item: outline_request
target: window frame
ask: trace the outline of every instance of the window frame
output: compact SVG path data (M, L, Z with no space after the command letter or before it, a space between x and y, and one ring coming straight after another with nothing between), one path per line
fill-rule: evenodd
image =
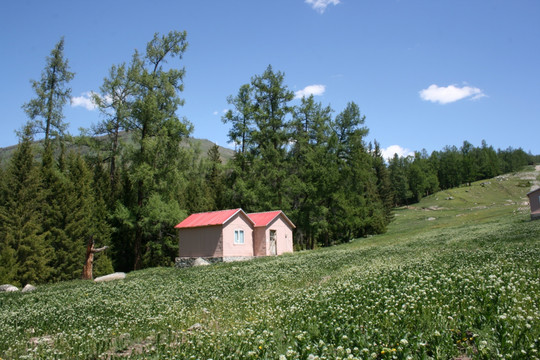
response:
M243 229L235 229L234 232L234 238L233 243L236 245L244 245L245 243L245 233ZM241 239L241 243L240 241Z

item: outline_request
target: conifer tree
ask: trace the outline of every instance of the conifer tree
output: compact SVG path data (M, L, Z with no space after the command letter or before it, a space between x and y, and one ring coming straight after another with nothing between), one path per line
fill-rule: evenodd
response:
M472 144L465 140L461 148L462 158L461 169L464 182L470 185L470 183L476 180L478 172L477 165L475 158L475 150Z
M394 195L394 205L397 206L408 204L408 201L412 194L409 188L409 182L407 177L407 173L406 158L400 157L396 154L394 154L394 158L390 159L389 164L390 178L392 186L392 191Z
M286 154L289 137L289 125L292 108L289 103L293 99L294 95L284 83L284 74L280 72L274 72L270 65L262 75L254 76L251 81L253 92L254 102L253 107L255 128L251 136L254 146L253 170L258 177L256 192L258 201L257 210L263 210L273 208L281 209L287 207L283 184L287 174L285 164Z
M100 154L104 153L108 166L110 197L110 202L115 202L118 194L119 177L117 164L122 151L123 145L121 138L122 132L130 130L130 119L133 106L134 97L136 90L135 73L129 73L137 70L137 65L128 67L123 63L118 66L114 65L110 68L108 77L104 78L103 83L100 88L100 94L93 94L93 99L104 119L92 128L93 135L106 135L106 140L97 140L94 145ZM140 61L136 55L133 60L135 62Z
M392 212L394 205L394 195L392 189L390 175L381 151L380 144L376 141L374 141L374 148L372 152L373 166L377 179L377 191L384 210L385 223L389 224L393 217Z
M49 280L51 269L49 265L51 258L51 250L45 240L41 226L42 214L41 210L42 202L41 181L38 169L34 162L34 157L32 149L32 136L31 127L27 124L21 135L21 141L11 160L6 177L7 191L4 205L0 211L0 259L0 278L19 285L30 283L41 283Z
M133 240L125 245L133 247L134 254L132 269L142 268L144 253L153 249L152 254L164 254L166 251L154 251L155 247L166 246L163 236L171 238L172 234L158 231L169 224L171 216L161 222L153 216L164 206L177 210L176 220L184 214L177 206L181 188L182 168L178 165L181 157L180 141L191 133L191 125L185 120L179 119L175 112L184 102L178 95L183 89L184 68L164 67L167 60L181 59L187 46L185 32L172 31L160 37L157 33L148 44L144 56L135 53L129 72L135 84L129 127L132 131L136 146L128 156L129 176L135 192L134 203L125 203L117 209L117 221L134 230ZM154 264L155 256L147 257L146 266ZM150 226L150 220L159 222Z
M228 103L233 106L222 118L222 122L231 124L231 128L228 134L229 141L235 143L235 153L233 158L228 165L229 170L228 175L225 179L227 185L225 195L229 207L242 208L248 212L256 208L256 200L253 192L255 180L253 173L253 164L255 156L255 145L252 138L255 128L254 118L255 114L253 91L251 84L243 84L235 97L231 96L227 98Z
M73 274L75 270L74 262L70 260L73 254L76 254L77 249L68 237L65 232L67 208L69 201L68 183L64 173L59 169L58 165L53 156L52 146L45 146L42 158L42 163L40 169L43 185L43 198L44 200L42 205L43 217L42 225L47 244L55 251L50 263L53 270L51 276L51 280L56 281L74 279Z
M334 238L344 241L364 234L369 219L368 202L368 188L369 182L375 182L371 168L370 159L365 147L364 138L368 132L367 128L363 126L366 117L361 115L358 105L351 101L341 113L337 115L333 125L336 141L335 160L339 174L339 178L332 205L330 222L333 226Z
M224 208L224 196L225 192L224 183L224 177L223 166L218 145L214 144L208 151L207 155L208 157L208 169L205 178L209 191L210 200L211 204L209 210L219 210Z
M320 236L328 231L326 199L329 193L328 180L332 178L329 152L329 143L332 108L324 107L319 103L315 103L313 95L301 99L301 104L295 108L291 126L293 131L292 135L293 143L288 155L288 176L284 182L291 202L290 216L297 226L296 239L298 246L302 248L314 248Z
M482 146L480 150L479 167L479 173L480 179L488 179L496 176L500 173L499 166L499 161L496 153L492 146L488 146L485 140L482 140Z
M462 155L455 146L445 146L442 151L440 151L438 156L439 160L438 167L438 178L441 188L445 189L458 186L462 183L463 179L462 172L460 167Z
M228 134L229 140L235 144L238 148L236 152L236 159L239 160L243 159L252 145L252 141L251 137L253 129L254 119L253 88L248 84L244 84L240 88L236 97L229 96L226 101L235 108L233 109L229 109L221 120L225 123L231 123L231 128ZM240 161L241 163L242 170L245 170L245 161Z
M49 146L49 140L63 135L68 125L63 120L64 118L62 109L70 98L71 90L66 84L74 78L74 73L69 71L68 59L64 59L64 38L62 37L52 50L50 55L47 59L46 68L43 70L40 81L32 81L32 86L37 96L22 106L32 122L33 133L44 133L45 147Z

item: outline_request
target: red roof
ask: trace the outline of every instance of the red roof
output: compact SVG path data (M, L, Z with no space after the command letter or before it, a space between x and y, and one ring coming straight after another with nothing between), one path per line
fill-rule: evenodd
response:
M241 209L232 209L230 210L226 210L209 212L192 214L175 226L176 229L223 225L237 213L242 212L254 225L256 227L266 226L282 213L285 220L294 228L295 226L281 210L265 212L247 214Z
M255 224L255 227L266 226L278 216L282 214L286 221L290 223L293 228L295 227L295 226L280 209L276 211L273 211L256 213L252 213L248 214L248 215Z
M218 225L222 225L239 212L241 212L245 214L242 209L233 209L229 210L226 210L210 212L192 214L175 226L176 229Z

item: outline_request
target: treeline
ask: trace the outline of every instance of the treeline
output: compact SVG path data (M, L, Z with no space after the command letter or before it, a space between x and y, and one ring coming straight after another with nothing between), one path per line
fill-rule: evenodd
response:
M185 32L174 31L162 36L155 35L142 54L136 50L129 63L113 65L93 99L102 115L102 121L74 139L64 132L67 127L62 111L70 96L69 82L74 76L63 53L63 38L52 50L40 80L31 82L36 96L23 106L30 120L20 132L20 143L5 169L0 169L0 282L21 285L79 278L82 272L87 242L91 238L100 246L110 247L96 256L94 275L158 266L171 266L179 248L174 226L191 213L240 207L249 212L282 209L297 226L294 237L296 248L311 248L344 242L357 237L384 232L391 219L393 206L410 202L438 189L457 185L477 178L517 169L523 162L520 150L493 151L487 146L462 150L447 148L428 157L424 152L408 158L395 157L386 165L378 143L366 144L365 117L353 101L338 113L308 96L293 105L294 95L285 84L284 74L269 67L240 88L237 94L228 98L231 109L222 118L230 126L229 139L237 145L234 158L223 165L217 145L201 156L199 149L179 146L193 131L191 123L177 115L182 99L184 69L178 66L187 45ZM38 133L43 137L42 146L35 146L34 138ZM494 168L483 160L494 158Z
M163 36L156 35L143 53L135 52L129 62L112 66L99 91L92 96L102 115L102 121L86 131L75 143L90 148L83 157L79 151L70 151L74 145L65 132L67 126L61 110L70 98L69 82L74 76L63 53L63 38L52 50L40 80L32 82L36 96L23 106L29 117L28 123L20 133L20 143L8 166L1 174L0 281L18 284L64 280L80 277L88 239L92 236L98 246L108 245L110 249L97 255L95 274L169 265L177 254L177 238L173 227L190 213L240 207L247 211L284 210L297 226L295 237L299 248L313 248L319 244L328 245L368 234L383 232L391 217L392 202L388 173L377 144L374 151L370 151L363 140L368 132L358 106L352 103L334 117L333 110L314 101L313 97L302 99L300 105L292 106L294 95L284 83L284 75L270 67L240 88L238 94L229 98L231 109L222 119L232 127L229 136L238 146L235 158L223 165L216 145L203 157L195 150L179 146L192 132L192 124L177 115L182 99L184 69L177 66L187 45L185 32L172 32ZM32 146L35 134L43 134L43 147ZM129 141L123 141L121 133L129 133Z
M280 72L274 72L270 65L262 75L254 76L249 83L240 87L237 95L228 99L232 109L227 112L223 120L230 125L229 139L237 145L236 155L230 163L225 174L225 202L221 207L240 207L248 211L284 210L297 227L295 234L296 246L303 248L312 248L320 244L326 246L369 234L384 232L387 225L391 219L392 201L389 175L377 143L373 150L364 141L369 130L364 126L365 118L355 103L351 102L335 117L331 108L315 102L313 96L302 98L298 106L291 105L294 95L284 83L284 75Z
M523 166L537 162L537 157L526 153L520 148L516 149L510 148L503 150L499 149L496 151L483 140L481 147L475 147L466 140L459 149L455 146L446 146L442 151L433 151L429 156L425 150L421 152L415 152L414 156L400 157L395 154L389 161L388 169L390 173L394 205L398 206L418 202L421 198L437 191L469 184L474 181L491 178L502 174L520 170Z

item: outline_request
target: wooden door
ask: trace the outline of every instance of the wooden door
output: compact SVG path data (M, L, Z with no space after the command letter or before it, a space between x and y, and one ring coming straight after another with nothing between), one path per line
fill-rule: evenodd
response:
M269 251L270 255L277 255L276 241L277 239L276 230L270 230L269 247Z

